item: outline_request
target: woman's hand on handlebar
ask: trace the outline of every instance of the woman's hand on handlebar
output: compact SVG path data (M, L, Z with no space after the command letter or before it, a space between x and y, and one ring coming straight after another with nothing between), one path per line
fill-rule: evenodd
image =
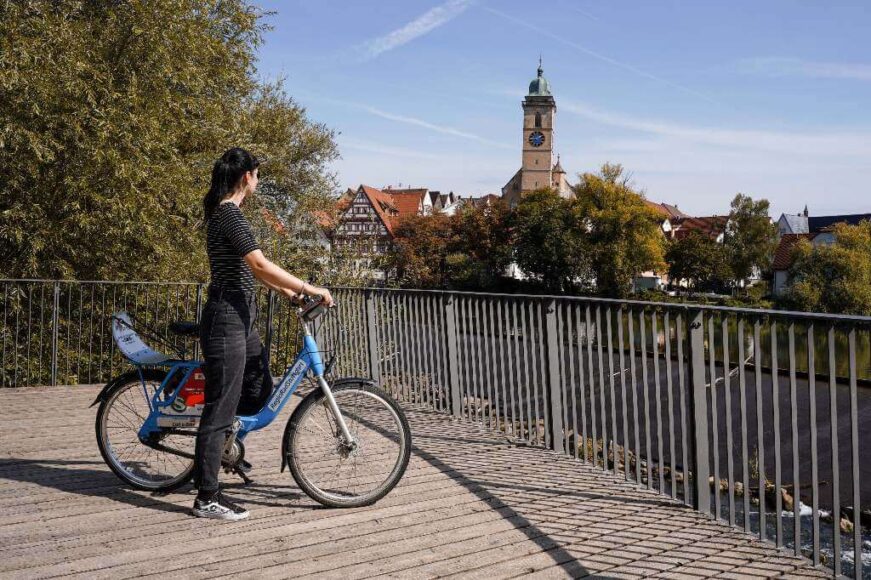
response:
M325 306L330 307L334 306L335 304L333 297L328 289L308 284L306 288L312 296L320 296Z

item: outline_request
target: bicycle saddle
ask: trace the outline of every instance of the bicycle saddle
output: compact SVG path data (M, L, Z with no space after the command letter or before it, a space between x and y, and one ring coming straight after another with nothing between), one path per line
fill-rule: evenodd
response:
M175 334L183 336L199 336L199 324L195 322L176 321L169 324L169 331Z

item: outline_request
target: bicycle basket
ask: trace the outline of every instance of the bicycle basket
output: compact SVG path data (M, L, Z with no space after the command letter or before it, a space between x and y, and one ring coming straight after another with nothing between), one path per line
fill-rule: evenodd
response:
M122 310L112 315L112 327L113 339L121 352L132 364L147 365L155 365L170 361L170 357L146 345L133 326L129 315Z

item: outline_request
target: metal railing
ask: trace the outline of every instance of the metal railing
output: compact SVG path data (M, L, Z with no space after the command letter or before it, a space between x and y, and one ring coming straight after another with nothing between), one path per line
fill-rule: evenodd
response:
M871 492L871 446L869 442L871 396L871 318L588 298L340 288L333 293L341 307L316 330L321 346L338 354L335 374L372 376L399 399L473 421L501 432L517 444L544 446L685 503L701 512L830 567L835 575L871 578L871 537L861 524L871 524L871 511L861 509ZM161 330L173 319L198 319L204 291L203 285L8 280L3 283L2 364L3 385L84 383L107 381L123 364L111 341L108 314L122 306ZM298 331L291 306L262 290L260 328L271 355L273 372L282 373L298 349Z

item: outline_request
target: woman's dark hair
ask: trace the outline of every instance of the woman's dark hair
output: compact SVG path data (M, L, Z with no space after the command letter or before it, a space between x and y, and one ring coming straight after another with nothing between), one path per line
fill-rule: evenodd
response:
M206 222L210 218L217 206L236 186L246 172L255 170L260 164L257 158L244 149L236 147L228 150L215 162L212 173L210 189L203 199L203 205Z

